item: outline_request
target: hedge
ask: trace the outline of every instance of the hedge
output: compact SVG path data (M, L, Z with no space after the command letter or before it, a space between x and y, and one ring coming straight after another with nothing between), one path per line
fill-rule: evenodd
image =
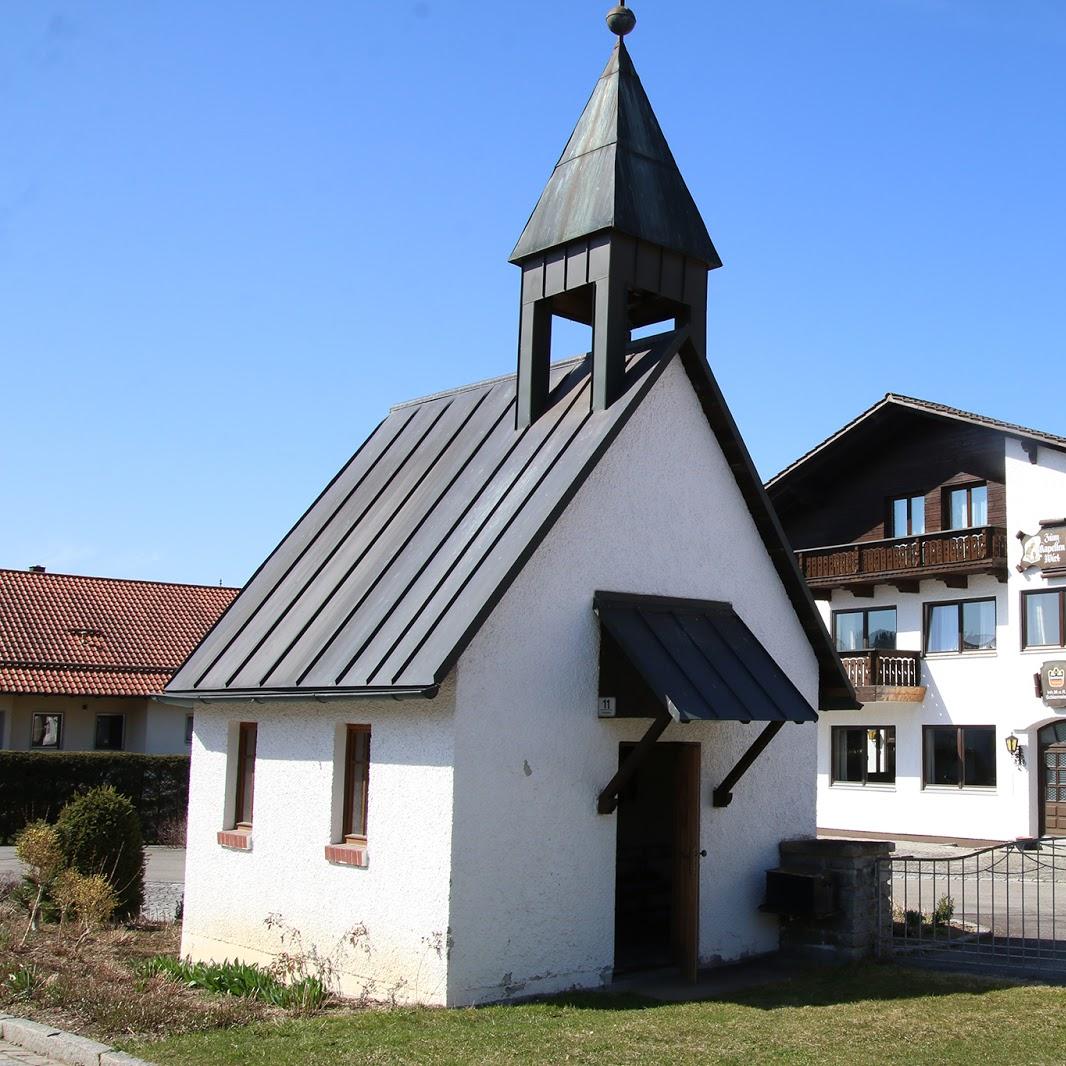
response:
M11 843L14 837L27 823L42 818L53 823L62 809L71 799L97 786L110 785L130 800L140 817L145 841L153 843L173 820L184 822L187 813L190 759L188 755L150 755L128 752L38 752L0 751L0 842Z

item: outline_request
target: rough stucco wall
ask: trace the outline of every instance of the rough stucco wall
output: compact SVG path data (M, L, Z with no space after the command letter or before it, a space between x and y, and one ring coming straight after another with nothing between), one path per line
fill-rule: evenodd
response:
M1036 567L1020 575L1015 568L1021 554L1016 531L1037 532L1040 519L1061 515L1066 494L1066 454L1040 447L1038 465L1031 464L1018 441L1006 439L1008 582L1004 584L991 577L971 578L967 590L949 589L939 580L922 581L919 593L901 593L889 586L877 586L874 599L857 599L847 593L834 593L832 610L896 605L899 648L921 650L924 603L995 596L997 603L997 649L993 653L925 657L922 674L928 690L923 704L869 704L861 711L823 715L819 727L818 823L822 828L987 839L1008 839L1039 834L1037 730L1064 713L1047 708L1034 694L1032 677L1045 659L1066 658L1060 649L1021 651L1021 591L1062 586L1061 579L1044 579ZM992 725L996 727L997 786L993 789L960 789L922 786L922 725ZM896 726L898 776L894 787L830 784L830 726L848 724ZM1006 751L1003 739L1013 731L1021 739L1027 765L1020 769ZM830 605L821 605L828 626Z
M598 631L591 604L595 589L728 600L813 704L817 698L816 662L678 360L664 374L459 661L456 724L456 782L451 923L454 941L448 999L457 1004L598 984L613 967L615 817L595 813L596 796L617 768L619 741L639 739L650 723L599 720L596 715ZM778 865L778 840L814 833L815 727L788 725L735 789L731 807L717 811L710 806L710 793L761 728L757 723L672 724L661 740L701 742L701 843L708 853L701 866L700 955L704 962L734 959L777 947L777 922L756 910L763 898L765 870Z
M313 946L333 959L344 994L439 1003L444 1001L452 805L452 731L454 687L446 684L435 701L367 700L249 704L210 703L197 706L193 748L182 952L198 959L268 961L281 945L278 931L266 928L265 919L273 913L299 929L305 950ZM372 726L368 814L368 868L331 865L323 854L332 837L336 728L346 723ZM224 849L215 841L226 811L227 747L231 724L243 720L258 722L252 851ZM366 929L354 945L345 943L346 933L360 925Z

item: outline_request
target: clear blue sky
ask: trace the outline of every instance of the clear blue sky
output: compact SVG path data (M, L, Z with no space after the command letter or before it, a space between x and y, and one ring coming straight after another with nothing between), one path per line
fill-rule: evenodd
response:
M316 2L4 2L0 16L0 565L240 585L394 402L514 368L518 272L505 261L613 44L602 20L609 0ZM638 70L726 266L711 276L710 359L761 472L768 476L891 389L1066 434L1062 368L1066 344L1066 5L1060 0L633 0L639 23L629 43Z

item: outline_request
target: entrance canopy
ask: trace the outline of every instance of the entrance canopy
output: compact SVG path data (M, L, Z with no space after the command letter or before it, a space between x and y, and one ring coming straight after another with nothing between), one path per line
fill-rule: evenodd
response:
M814 710L771 655L727 602L645 596L597 591L593 601L605 638L602 660L601 695L616 697L619 716L653 716L662 709L679 722L720 720L804 723L818 720ZM634 687L646 689L645 697L652 697L658 706L648 707L652 700L646 698L639 709L625 697ZM607 691L617 683L619 692Z

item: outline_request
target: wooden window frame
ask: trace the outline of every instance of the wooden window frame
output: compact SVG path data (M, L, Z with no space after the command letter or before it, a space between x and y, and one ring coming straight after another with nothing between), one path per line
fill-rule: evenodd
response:
M987 481L981 480L944 486L942 504L942 517L947 519L941 522L942 529L946 532L957 529L964 529L983 528L988 525L988 512L990 508L990 495L987 491L989 486ZM959 491L966 491L966 524L962 526L951 525L951 493ZM981 487L986 487L986 522L981 526L974 526L973 519L972 490Z
M869 611L884 611L891 610L897 615L895 633L898 641L898 608L895 604L888 606L838 609L831 611L831 637L835 648L837 644L837 638L836 621L838 616L849 614L863 614L863 647L849 652L837 648L839 654L856 654L861 651L882 650L897 650L895 649L873 649L870 644L869 625Z
M65 732L65 714L61 712L49 712L40 711L31 713L30 750L45 751L62 751ZM34 720L38 717L55 717L59 719L57 741L55 745L47 745L35 744L33 740L33 728Z
M923 531L919 533L913 531L913 511L912 504L915 499L922 499L923 503L927 503L926 493L912 493L910 494L901 494L889 497L887 503L887 511L886 528L892 528L890 539L924 535L927 531L925 517L928 508L923 506ZM907 531L901 532L895 528L895 503L906 500L907 506Z
M126 731L126 717L125 713L106 712L95 714L94 727L94 750L101 751L125 751ZM119 718L121 721L121 732L119 748L101 748L99 745L99 720L102 718Z
M998 627L998 607L997 596L935 601L928 601L923 604L922 656L972 655L998 652L998 647L965 650L963 643L963 605L969 603L991 602L995 609L995 621L994 632ZM930 652L928 648L931 614L934 607L957 607L957 628L958 640L956 649L947 651L939 650ZM998 633L994 638L998 646Z
M236 829L250 831L253 824L254 810L255 769L258 722L240 722L238 728L238 739L235 789L234 824ZM245 811L245 786L249 784L248 761L249 736L252 745L249 801L250 811Z
M345 732L344 772L342 800L342 818L341 827L343 844L363 845L367 844L371 725L349 725ZM361 808L363 816L362 832L356 832L353 824L355 809L354 799L356 755L356 747L359 737L364 735L367 737L366 744L365 770L363 774L361 794Z
M833 725L831 729L830 748L830 785L840 784L850 786L894 788L896 780L896 757L895 753L896 739L896 725ZM861 782L836 777L836 759L837 738L849 730L861 730L867 733L872 730L884 731L886 756L885 763L887 768L887 750L892 747L892 775L890 781L868 781L867 777L868 769L864 760ZM888 740L891 735L891 744Z
M991 730L994 742L998 735L996 727L992 725L943 725L927 724L922 726L922 788L959 789L978 789L990 792L998 787L997 748L993 742L993 783L989 785L968 784L965 780L965 730ZM927 754L928 739L934 730L949 730L956 729L956 755L959 765L959 785L954 785L937 783L928 781L928 763Z
M1040 650L1066 647L1066 589L1060 588L1044 588L1021 591L1021 650ZM1028 639L1028 623L1027 600L1030 596L1056 594L1058 599L1059 633L1060 641L1056 644L1030 645Z

